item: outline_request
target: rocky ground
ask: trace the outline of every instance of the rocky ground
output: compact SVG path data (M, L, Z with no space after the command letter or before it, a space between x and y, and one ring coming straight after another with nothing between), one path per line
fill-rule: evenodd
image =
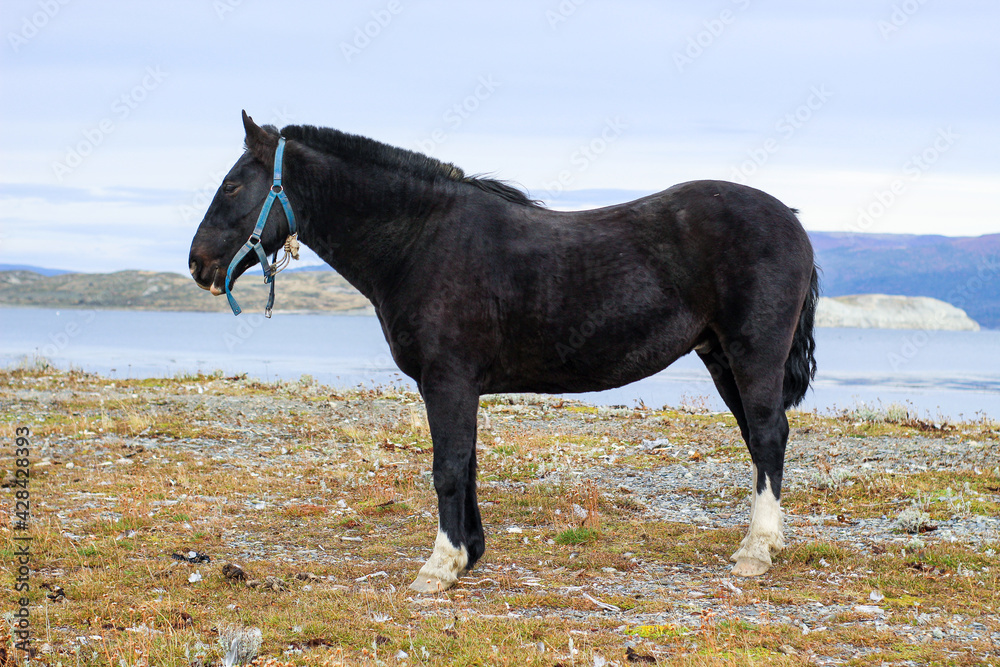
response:
M421 596L406 589L432 545L436 507L430 482L431 446L419 396L397 391L340 391L308 382L273 384L220 376L126 381L32 369L0 374L0 410L8 443L19 425L31 427L34 647L40 664L222 664L221 637L229 626L261 630L258 664L628 664L1000 664L1000 615L996 593L1000 559L1000 427L997 423L933 424L890 414L792 415L784 499L787 547L766 576L750 580L730 577L728 559L745 530L749 507L749 460L731 416L684 407L660 409L600 408L542 397L484 397L480 413L480 499L489 542L486 557L451 592ZM2 528L6 560L11 562L16 525L6 512ZM240 565L254 585L224 575L227 564ZM173 557L193 552L212 559L193 563ZM4 586L13 587L14 570L4 563Z

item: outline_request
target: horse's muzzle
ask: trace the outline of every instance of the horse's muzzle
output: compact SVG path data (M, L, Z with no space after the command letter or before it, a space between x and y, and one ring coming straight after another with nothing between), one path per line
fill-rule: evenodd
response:
M220 276L220 267L216 265L214 269L207 269L201 265L196 259L191 259L189 266L190 273L198 286L210 292L216 296L223 294L225 290L225 286L219 284Z

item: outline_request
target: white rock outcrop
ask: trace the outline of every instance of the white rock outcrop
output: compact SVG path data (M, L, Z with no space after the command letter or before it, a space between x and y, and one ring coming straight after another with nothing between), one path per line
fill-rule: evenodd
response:
M817 308L816 327L837 327L976 331L981 328L978 323L970 318L965 311L943 301L927 297L913 297L878 294L868 294L829 298L821 297Z

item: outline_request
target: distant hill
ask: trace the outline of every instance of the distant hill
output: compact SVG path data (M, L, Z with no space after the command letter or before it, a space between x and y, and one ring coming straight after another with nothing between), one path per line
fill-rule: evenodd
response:
M916 297L874 294L837 297L820 297L815 319L816 326L821 327L900 329L945 330L956 331L978 331L981 327L962 310L942 301L928 297Z
M1000 234L972 237L856 234L815 232L810 234L822 273L821 282L823 295L829 297L875 293L936 298L960 308L985 328L1000 328Z
M333 270L328 264L321 264L319 265L313 265L286 269L285 273L318 272L328 272Z
M57 269L53 269L26 265L0 264L0 272L13 271L29 271L44 276L49 276L65 274L71 272L65 270Z
M44 276L28 271L0 272L0 304L11 306L30 306L52 308L77 308L220 312L229 311L228 301L223 296L215 297L198 287L189 276L164 272L124 271L108 274L89 274L69 273L52 276ZM331 272L283 273L277 277L275 311L346 311L369 308L370 303L338 274ZM260 272L247 272L236 285L234 293L245 311L262 313L269 287L264 286Z

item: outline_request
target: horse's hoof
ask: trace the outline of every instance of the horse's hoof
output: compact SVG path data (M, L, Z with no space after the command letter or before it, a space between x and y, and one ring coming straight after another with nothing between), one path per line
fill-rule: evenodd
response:
M762 575L767 572L770 566L769 564L759 560L750 558L738 558L734 566L731 571L732 575L743 577L753 577Z
M444 591L452 587L457 582L445 582L433 575L427 575L420 573L415 581L409 587L410 589L420 593L426 593L431 594Z

